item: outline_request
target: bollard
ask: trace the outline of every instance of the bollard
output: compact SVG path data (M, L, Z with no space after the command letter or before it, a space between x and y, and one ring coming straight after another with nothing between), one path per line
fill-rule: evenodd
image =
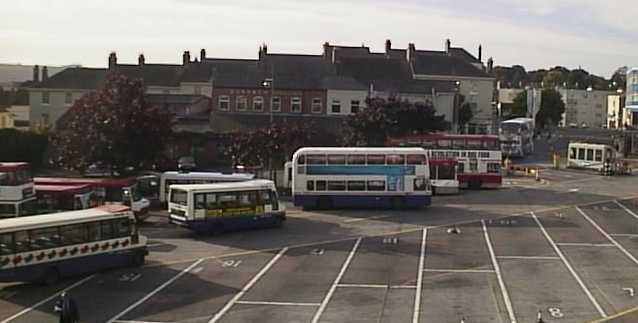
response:
M539 182L541 181L540 174L540 169L537 168L536 170L535 179L538 183Z

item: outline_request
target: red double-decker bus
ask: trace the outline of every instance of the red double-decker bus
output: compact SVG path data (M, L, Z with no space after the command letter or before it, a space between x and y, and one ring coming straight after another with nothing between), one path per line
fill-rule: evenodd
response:
M386 146L411 146L422 147L428 151L431 159L454 160L456 164L456 177L461 188L498 188L502 186L502 176L501 172L502 154L498 135L475 135L433 133L389 137L386 141Z
M29 214L33 209L36 197L34 191L34 185L29 164L25 162L0 162L0 217L14 217Z

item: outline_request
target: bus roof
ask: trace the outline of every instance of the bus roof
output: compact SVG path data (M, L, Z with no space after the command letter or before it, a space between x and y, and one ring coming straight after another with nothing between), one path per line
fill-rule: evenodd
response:
M198 179L202 178L205 179L216 179L228 181L232 181L235 180L240 181L244 181L254 179L254 174L244 173L232 173L210 172L185 172L170 171L162 173L162 177L168 179L187 179L185 178Z
M135 181L135 178L130 177L120 178L109 177L99 178L91 178L57 177L35 177L33 182L37 185L71 185L90 184L95 186L110 187L124 187L132 185Z
M65 185L57 185L36 184L34 187L37 193L40 191L50 193L79 193L89 189L93 186L89 184Z
M48 214L20 217L1 220L0 233L9 232L19 230L26 230L34 228L70 224L109 219L119 216L131 214L128 207L120 205L105 205L97 208Z
M13 171L14 171L20 168L28 168L29 164L25 162L0 162L0 172Z
M295 153L295 155L303 153L340 153L344 154L349 153L403 153L426 154L426 152L423 148L417 147L306 147L298 149Z
M177 189L185 191L201 191L216 190L220 191L229 190L257 189L271 189L275 188L274 182L270 180L263 180L254 180L239 182L211 183L213 184L176 184L169 187L172 189Z

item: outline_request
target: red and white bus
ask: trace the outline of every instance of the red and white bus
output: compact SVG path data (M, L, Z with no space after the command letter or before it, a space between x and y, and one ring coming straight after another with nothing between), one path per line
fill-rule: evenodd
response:
M0 218L5 217L14 217L29 214L33 208L36 198L34 191L34 184L30 169L29 164L24 162L0 162Z
M35 177L34 181L36 185L62 186L77 185L90 185L94 191L99 205L109 202L114 203L122 204L130 206L135 215L138 220L144 219L148 214L148 210L150 206L149 200L142 197L137 188L137 180L133 177L118 178L112 177L88 178L47 177Z
M86 209L98 206L98 201L92 186L88 184L54 185L48 185L36 184L35 188L37 199L38 211L47 213L67 211Z
M416 146L425 148L429 153L432 159L447 159L456 161L456 177L461 188L498 188L502 186L502 176L501 172L502 154L500 147L499 137L495 135L477 135L433 133L391 137L386 140L386 146Z

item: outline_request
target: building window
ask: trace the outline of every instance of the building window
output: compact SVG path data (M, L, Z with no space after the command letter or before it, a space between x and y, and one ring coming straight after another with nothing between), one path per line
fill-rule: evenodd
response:
M357 114L360 110L360 101L358 100L352 100L351 103L351 113L353 114Z
M65 104L67 105L71 105L72 103L72 93L70 92L66 92L65 95Z
M341 111L341 105L340 100L333 99L332 101L331 108L331 112L334 113L340 113Z
M312 103L312 112L315 113L321 113L322 111L322 102L321 98L313 98Z
M201 93L201 86L195 86L194 89L194 94L196 95L200 95Z
M273 112L277 112L281 111L281 98L279 97L272 97L271 102L271 111Z
M259 96L253 98L253 110L256 111L263 111L264 100L263 97Z
M221 96L219 96L218 101L218 109L222 111L228 111L230 107L230 97L225 95Z
M40 103L47 105L49 104L50 100L49 92L42 92L42 102Z
M291 100L291 111L294 112L298 113L302 112L302 102L300 97L292 97Z
M239 111L245 111L247 108L247 98L244 96L238 96L236 100L236 110Z

